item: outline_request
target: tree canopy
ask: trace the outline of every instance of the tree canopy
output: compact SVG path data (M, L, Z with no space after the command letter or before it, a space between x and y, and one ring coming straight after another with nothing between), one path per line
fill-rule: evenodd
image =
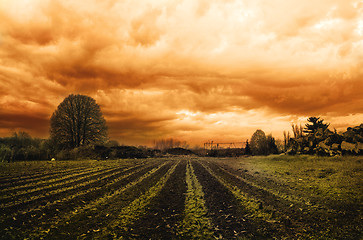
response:
M250 145L251 150L253 155L262 155L267 154L267 141L265 133L261 130L259 129L255 131L251 138Z
M71 148L78 147L82 145L104 143L107 139L107 128L106 123L99 106L94 99L88 96L78 94L76 95L71 94L62 101L52 115L50 122L50 136L53 141L64 148Z
M329 124L323 123L324 120L319 117L310 117L306 120L309 122L305 124L305 128L304 128L303 132L307 134L313 134L317 132L319 130L317 129L322 129L324 131L329 128Z
M324 120L319 117L309 117L303 130L295 125L293 124L294 138L286 137L285 133L285 151L289 154L314 154L330 156L346 154L352 154L363 155L363 124L355 127L348 127L346 132L342 133L338 133L335 129L332 131L328 129L330 123L324 123Z

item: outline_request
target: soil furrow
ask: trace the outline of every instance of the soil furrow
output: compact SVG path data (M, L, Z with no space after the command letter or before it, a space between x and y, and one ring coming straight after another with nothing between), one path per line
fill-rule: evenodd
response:
M214 164L204 162L203 165L205 164L209 168L219 177L225 181L230 185L236 187L253 199L259 203L259 208L262 209L264 208L267 209L275 214L276 213L288 216L291 215L296 215L296 221L303 217L301 213L299 214L297 207L301 208L303 206L293 206L293 203L284 199L280 198L265 190L249 184L226 170Z
M124 174L123 168L120 168L115 172L110 175L103 176L99 176L100 179L95 179L91 181L83 181L77 185L69 184L68 187L60 188L46 194L45 195L38 193L38 195L24 202L16 202L12 205L1 208L0 215L7 215L15 212L22 211L26 211L40 205L44 206L50 202L52 202L57 199L61 199L73 194L77 194L78 192L86 190L92 188L102 187L106 185L110 182L120 177Z
M196 161L192 161L195 172L199 180L202 185L205 196L206 205L209 211L208 214L211 218L214 225L216 227L215 232L219 238L232 239L244 238L253 239L266 239L271 238L272 229L269 228L266 224L259 222L255 222L247 217L248 216L248 212L240 207L237 200L229 190L225 187L214 177L199 163Z
M91 180L103 175L111 174L120 170L121 169L125 169L128 167L112 167L112 168L92 170L85 172L70 175L48 181L43 181L38 184L35 183L29 186L21 186L15 189L6 190L1 192L0 195L7 195L7 197L0 199L0 204L5 204L11 201L15 198L19 200L24 197L27 199L34 197L32 196L40 195L45 191L49 192L53 190L66 187L70 185L75 185L83 181L87 180Z
M164 175L156 182L137 198L128 205L120 209L120 210L116 219L106 226L100 229L101 231L90 235L92 236L88 236L88 239L101 238L108 238L112 236L115 239L123 238L123 233L128 230L133 223L146 214L147 207L150 206L150 202L158 195L165 185L167 181L174 172L176 167L180 161L174 161L172 165Z
M15 165L12 167L17 176L8 175L3 177L5 178L0 181L0 189L15 187L19 185L25 185L34 182L44 181L56 178L60 176L67 175L71 175L74 173L76 173L99 167L105 168L119 166L129 166L137 164L144 164L146 160L137 161L133 160L124 160L120 161L92 161L70 162L66 161L62 162L38 162L34 163L35 167L25 168L22 163L12 163L16 164L25 169L17 169ZM33 166L32 162L29 166ZM10 168L8 171L12 171ZM23 163L26 165L28 163Z
M138 181L142 175L146 174L146 173L157 166L154 163L142 168L138 166L133 169L133 171L125 172L126 176L121 178L114 182L94 188L89 188L93 190L73 198L56 200L53 204L47 205L42 208L20 214L14 218L8 218L6 222L2 223L13 227L13 229L20 230L24 232L34 231L33 232L41 231L41 229L46 229L51 227L65 219L70 218L76 214L81 213L84 209L91 208L87 206L94 206L102 203L103 199L107 199L120 189L134 181ZM12 231L7 230L6 233L10 235Z
M165 164L151 175L136 184L135 184L109 199L96 205L89 209L80 213L75 213L75 215L66 221L55 226L49 226L50 228L49 232L44 236L49 239L73 239L81 237L83 238L92 239L92 236L99 231L118 219L120 210L128 205L157 183L166 173L170 168L173 163L169 163Z
M269 214L276 228L291 237L296 237L307 238L307 236L313 236L318 237L320 232L332 226L337 226L330 230L330 234L338 236L344 234L336 232L344 229L348 225L352 224L349 235L356 236L358 237L360 234L358 230L354 230L354 224L352 221L359 218L359 211L355 211L354 213L344 213L341 211L337 212L326 207L311 206L294 201L294 202L289 201L261 188L257 187L259 185L251 185L235 174L215 163L208 163L207 166L216 174L230 184L230 186L235 186L241 191L246 194L259 204L257 211ZM335 220L340 218L340 221Z
M242 158L208 158L171 156L161 159L133 159L105 161L82 160L78 161L34 162L19 162L1 165L0 173L0 240L19 239L224 239L362 239L362 208L360 186L362 174L361 160L354 158L324 159L316 157L297 159L290 157L280 160L283 156Z
M40 204L35 206L34 208L30 208L23 211L19 211L13 214L9 217L14 217L18 218L19 215L24 215L24 217L31 214L31 216L36 216L36 213L43 213L43 211L49 212L50 209L59 209L63 209L62 207L63 205L69 207L74 203L79 204L79 200L83 204L92 199L94 199L90 196L99 196L103 194L110 193L107 191L112 191L122 182L127 181L133 178L132 174L133 175L137 175L136 178L141 174L148 171L154 167L154 165L148 165L143 167L137 166L127 169L122 173L125 173L118 178L113 180L105 185L103 184L93 185L93 187L86 188L71 195L66 195L61 198L56 198L52 199L44 205ZM100 183L109 176L102 176L103 177L94 181ZM92 183L85 183L90 186ZM49 217L49 213L47 216Z
M90 168L88 167L81 167L77 168L73 168L65 170L55 171L53 170L52 172L48 173L42 172L35 174L31 174L24 176L5 177L7 178L0 181L0 190L3 189L11 188L13 187L20 186L31 183L31 182L46 181L46 180L56 178L60 176L67 175L81 171L86 170L86 171Z
M185 180L185 176L186 160L179 163L174 172L168 180L158 196L153 199L148 207L148 211L144 216L129 227L127 231L122 236L126 238L149 239L173 239L178 238L179 230L179 222L183 219L183 215L185 196L186 189Z

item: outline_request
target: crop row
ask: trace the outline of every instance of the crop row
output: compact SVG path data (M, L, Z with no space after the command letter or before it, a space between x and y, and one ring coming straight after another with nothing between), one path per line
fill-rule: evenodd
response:
M32 163L33 162L27 163L13 163L6 168L0 170L0 189L8 189L11 187L21 186L27 183L37 183L41 181L50 181L59 177L64 176L72 175L74 173L78 173L89 170L94 169L103 169L118 166L128 166L136 164L143 164L145 161L125 160L123 161L106 161L102 162L94 161L85 161L77 162L79 161L70 162L66 161L54 162L41 162L43 161Z
M272 232L276 229L259 219L255 219L250 213L255 211L255 206L249 208L252 198L233 188L227 174L216 165L196 160L174 161L155 162L127 168L123 167L102 171L98 174L80 175L72 186L65 184L58 184L45 196L36 190L32 199L2 208L3 220L0 225L9 227L2 229L1 235L7 238L21 238L25 237L36 238L66 239L75 238L147 238L151 236L158 238L210 239L247 237L256 239L270 237ZM170 194L171 189L179 189L178 194L174 196ZM168 200L182 199L173 205ZM240 198L245 195L245 199ZM169 208L169 212L164 211Z
M143 199L143 197L148 190L154 186L156 186L159 181L170 169L172 164L169 162L165 162L164 164L160 165L134 180L127 183L123 186L118 188L115 192L102 198L92 201L87 205L78 211L68 215L62 222L54 226L46 225L42 227L46 236L53 239L58 237L67 239L85 236L94 238L94 235L107 235L109 237L115 234L122 229L117 226L122 226L122 222L128 222L132 221L132 215L126 213L129 208L136 211L135 214L144 206L143 202L136 199ZM125 215L124 219L120 214L121 210Z
M89 170L89 167L76 167L78 168L52 170L51 172L42 172L34 174L25 174L8 177L9 176L3 176L0 182L0 189L5 189L5 190L19 186L22 186L33 182L35 183L37 182L51 180L60 176L67 176L74 173L78 173L83 171L85 170Z
M359 213L347 214L341 214L343 211L336 210L324 205L324 202L318 202L313 206L304 198L300 197L301 193L295 195L293 194L296 190L261 177L251 175L244 172L237 172L214 161L200 161L206 170L231 192L237 200L241 208L246 210L246 217L253 219L259 226L265 225L265 229L270 229L272 237L277 233L279 237L289 238L292 236L303 239L310 238L336 239L346 235L359 237L360 233L357 221Z
M104 176L89 182L86 181L79 185L75 185L66 191L59 190L59 193L38 196L33 200L28 201L10 206L6 208L1 208L1 225L6 227L2 230L13 232L17 229L31 228L42 222L48 222L48 220L54 218L56 219L58 215L64 215L67 211L71 211L88 204L88 203L103 197L104 198L116 191L120 186L125 185L132 180L138 180L142 174L149 171L157 166L156 163L150 163L143 166L134 166L122 171L122 170L112 175ZM13 202L17 202L15 198ZM7 229L6 226L10 226Z
M11 202L3 208L5 213L10 212L28 210L35 206L44 206L49 205L59 199L66 199L70 196L78 195L84 191L88 192L89 190L93 190L98 187L104 187L107 183L111 182L115 179L123 178L124 174L128 172L138 168L139 167L131 167L131 168L124 170L119 169L119 171L113 173L102 175L95 179L89 180L80 181L74 184L68 184L57 189L46 192L42 194L35 195L33 196L29 196L29 199L18 199L15 201Z
M12 187L2 191L0 191L1 201L2 203L6 203L8 198L9 199L15 198L19 199L26 194L27 199L33 195L42 194L41 191L48 192L71 184L71 185L76 184L81 181L91 179L91 178L119 171L124 168L116 167L111 168L99 169L87 169L87 171L82 171L78 173L74 173L56 178L40 181L39 183L35 182L15 187Z
M22 238L41 239L201 239L307 239L311 238L342 239L347 230L353 231L348 239L359 238L360 230L349 225L347 229L339 230L331 229L340 226L334 212L324 212L330 208L307 205L300 196L285 196L296 190L286 190L283 185L258 176L235 170L218 161L198 158L185 159L184 158L161 160L154 159L131 164L99 166L93 170L85 168L83 174L70 171L70 176L64 175L57 180L53 180L51 186L41 185L38 190L32 189L29 193L30 200L23 198L26 194L19 185L19 193L13 194L14 203L8 201L0 210L0 239L18 239Z
M118 234L127 239L133 238L140 239L180 239L182 235L183 231L181 223L183 221L185 214L186 195L187 189L185 181L187 161L182 160L176 167L173 173L166 182L164 186L160 191L158 195L151 199L150 202L142 215L130 225L125 228L128 230Z

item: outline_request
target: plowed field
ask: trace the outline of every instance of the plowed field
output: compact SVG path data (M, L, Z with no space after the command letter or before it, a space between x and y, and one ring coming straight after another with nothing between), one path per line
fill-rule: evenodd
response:
M21 162L0 165L0 239L6 239L362 239L362 164L359 158L324 159L312 158L293 159L284 156L271 157L231 158L222 159L187 157L139 160L98 161Z

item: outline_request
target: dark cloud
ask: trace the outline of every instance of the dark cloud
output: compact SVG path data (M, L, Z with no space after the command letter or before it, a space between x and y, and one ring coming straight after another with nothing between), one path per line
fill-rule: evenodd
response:
M148 144L154 140L163 137L169 133L164 126L168 124L171 119L155 118L157 119L143 119L139 117L135 116L133 117L129 117L112 120L108 120L107 123L111 131L109 137L112 139L118 139L121 143L134 144ZM106 118L111 116L107 115L106 114Z
M18 129L26 129L47 138L48 119L59 103L71 93L81 93L94 97L101 106L110 128L110 136L131 143L146 142L154 138L172 135L187 139L204 139L225 133L226 138L236 139L238 134L247 137L255 127L267 129L271 132L289 128L291 121L297 121L311 115L322 115L339 122L339 127L350 120L354 122L363 114L362 100L363 5L354 1L325 0L321 1L270 1L266 0L248 1L147 1L42 1L36 0L15 2L6 0L0 4L0 88L1 134ZM274 119L274 125L264 119Z
M26 113L22 112L16 113L9 113L0 108L0 132L4 132L7 134L18 131L25 131L30 133L34 136L38 137L42 137L46 136L49 132L49 116L43 116L32 113Z

